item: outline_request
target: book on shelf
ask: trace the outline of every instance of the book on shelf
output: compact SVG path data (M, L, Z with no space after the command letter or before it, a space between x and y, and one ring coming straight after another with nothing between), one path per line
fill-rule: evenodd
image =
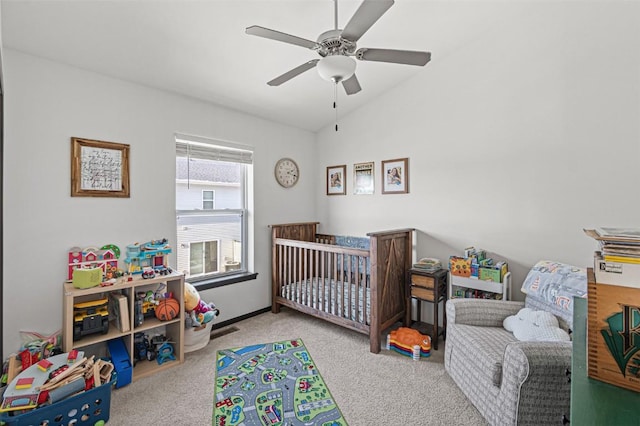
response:
M130 322L127 296L123 294L115 292L111 292L109 295L109 314L118 329L122 332L126 332L130 331Z

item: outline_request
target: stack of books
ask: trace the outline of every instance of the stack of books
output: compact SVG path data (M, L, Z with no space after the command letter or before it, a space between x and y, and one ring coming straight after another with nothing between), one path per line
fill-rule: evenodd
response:
M599 245L599 250L594 253L594 270L596 277L596 282L618 285L640 287L640 229L630 228L606 228L584 229L585 233L596 240Z
M419 269L429 272L434 272L441 269L441 263L439 259L431 258L421 258L418 262L413 264L413 267Z

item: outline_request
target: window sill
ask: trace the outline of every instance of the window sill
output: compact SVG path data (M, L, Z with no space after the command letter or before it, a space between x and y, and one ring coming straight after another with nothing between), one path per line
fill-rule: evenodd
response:
M215 288L221 287L232 284L256 279L258 274L254 272L245 272L247 273L238 274L230 276L219 277L200 280L188 281L191 284L199 291Z

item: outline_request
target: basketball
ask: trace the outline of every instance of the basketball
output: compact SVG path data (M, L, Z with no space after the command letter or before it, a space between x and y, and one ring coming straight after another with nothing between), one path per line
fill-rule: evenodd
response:
M162 321L166 321L171 320L175 318L179 315L180 309L179 303L176 299L171 298L167 299L161 299L158 304L155 308L155 315L158 319Z

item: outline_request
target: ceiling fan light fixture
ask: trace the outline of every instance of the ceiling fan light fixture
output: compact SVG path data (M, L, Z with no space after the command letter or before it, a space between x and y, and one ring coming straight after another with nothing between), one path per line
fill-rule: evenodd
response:
M354 74L356 67L356 63L354 59L348 56L340 55L325 56L318 62L317 66L318 74L324 79L336 83L349 79Z

